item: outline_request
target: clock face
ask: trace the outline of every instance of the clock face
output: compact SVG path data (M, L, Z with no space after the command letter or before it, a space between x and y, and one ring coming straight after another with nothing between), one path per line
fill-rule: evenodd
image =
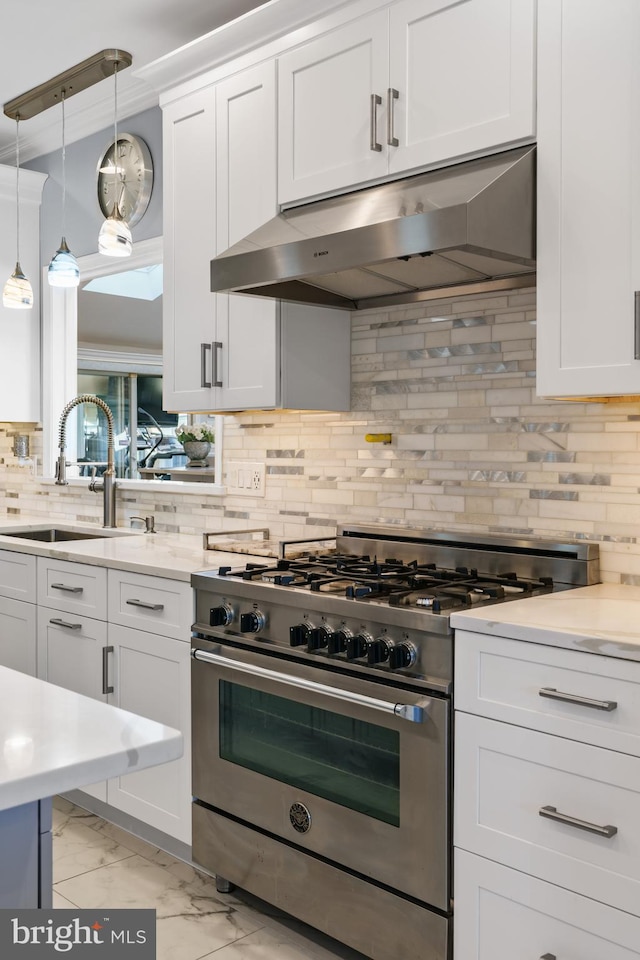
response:
M111 215L116 204L123 219L131 226L140 220L147 208L151 194L153 182L153 165L148 146L141 140L127 133L119 133L117 145L112 140L98 162L97 179L98 202L103 215L107 217Z

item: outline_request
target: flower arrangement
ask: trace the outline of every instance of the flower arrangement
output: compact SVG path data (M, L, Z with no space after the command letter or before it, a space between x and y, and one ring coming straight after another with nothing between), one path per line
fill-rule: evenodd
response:
M211 425L205 422L196 422L192 424L182 424L176 427L175 435L180 443L191 442L195 441L213 443L215 438L215 434Z

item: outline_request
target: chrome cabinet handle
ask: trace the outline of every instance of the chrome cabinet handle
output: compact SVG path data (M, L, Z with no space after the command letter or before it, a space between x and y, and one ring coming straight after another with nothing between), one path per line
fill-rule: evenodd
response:
M399 141L394 135L394 101L399 98L399 93L397 89L392 88L388 88L387 95L387 142L389 146L399 147Z
M212 350L213 363L212 384L213 387L222 387L223 385L222 381L219 377L218 370L218 351L222 349L223 345L221 342L212 342L211 346Z
M538 692L539 696L550 699L569 703L603 711L610 712L616 710L618 705L616 701L593 699L559 691L554 688L541 688Z
M102 694L107 695L114 692L114 687L109 685L108 678L108 658L109 654L114 652L114 646L109 645L102 648Z
M635 291L634 296L634 359L640 359L640 291Z
M79 586L69 586L62 583L52 583L50 588L74 594L81 594L83 591L83 587Z
M164 604L160 603L156 603L148 602L137 599L130 599L126 601L126 604L141 608L157 611L164 609Z
M370 99L370 151L380 152L382 149L382 145L377 140L377 108L382 102L382 98L378 95L372 92Z
M421 723L426 721L431 701L428 697L415 704L395 704L297 677L292 676L268 669L230 660L226 657L198 649L192 649L191 653L194 659L226 667L226 668L255 677L273 681L299 689L303 689L329 697L397 716L412 722Z
M53 618L49 620L50 624L66 628L73 630L79 630L82 628L82 624L78 623L74 623L65 621L59 618Z
M201 388L210 388L213 384L207 380L207 351L211 351L212 345L209 343L202 342L201 345Z
M539 816L567 825L610 839L617 834L618 828L612 825L606 825L602 826L586 821L575 818L557 811L556 807L552 806L544 806L539 809Z

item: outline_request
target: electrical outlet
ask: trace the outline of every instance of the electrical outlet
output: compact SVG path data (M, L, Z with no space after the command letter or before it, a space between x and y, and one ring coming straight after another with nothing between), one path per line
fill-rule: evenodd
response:
M228 493L234 495L261 497L265 497L265 476L266 472L264 463L247 461L229 461L227 465L227 477L226 488Z

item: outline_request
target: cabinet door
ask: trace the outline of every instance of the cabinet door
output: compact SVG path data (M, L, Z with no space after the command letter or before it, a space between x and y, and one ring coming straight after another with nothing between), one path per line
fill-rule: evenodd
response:
M34 676L36 675L36 605L29 603L0 597L0 665Z
M213 367L215 352L215 297L210 291L209 264L216 251L215 202L215 90L208 88L168 105L163 113L164 205L163 379L164 409L172 411L215 410Z
M634 0L611 0L607 3L585 3L580 0L539 0L538 165L538 249L537 390L540 395L564 397L640 394L640 342L634 342L634 292L640 290L640 67L636 40L640 33L640 5Z
M638 960L640 956L640 919L620 911L484 859L456 849L454 864L455 887L454 938L454 960L570 960Z
M190 643L110 624L109 640L114 649L114 691L109 700L113 705L180 730L185 738L184 753L181 759L110 780L108 784L108 803L186 843L191 844L190 731Z
M384 10L357 20L281 57L279 61L279 175L278 198L281 204L317 194L337 190L387 173L387 147L384 132L384 112L388 82L388 12ZM371 95L380 96L382 103L376 107L378 150L372 148Z
M105 622L40 606L38 610L37 647L37 674L39 678L94 699L106 702L107 696L104 691L109 683L110 660L107 645L107 626ZM106 781L94 785L81 787L83 791L103 801L107 800Z
M474 153L485 152L532 138L535 132L535 0L404 0L390 8L390 86L398 91L398 100L392 100L394 134L399 144L389 149L389 172L402 172L414 167L432 165Z
M216 152L217 250L221 253L277 214L276 179L276 64L272 61L241 73L216 86ZM226 410L275 406L278 401L278 305L274 300L234 295L218 295L217 302L218 375L222 383L215 409Z

